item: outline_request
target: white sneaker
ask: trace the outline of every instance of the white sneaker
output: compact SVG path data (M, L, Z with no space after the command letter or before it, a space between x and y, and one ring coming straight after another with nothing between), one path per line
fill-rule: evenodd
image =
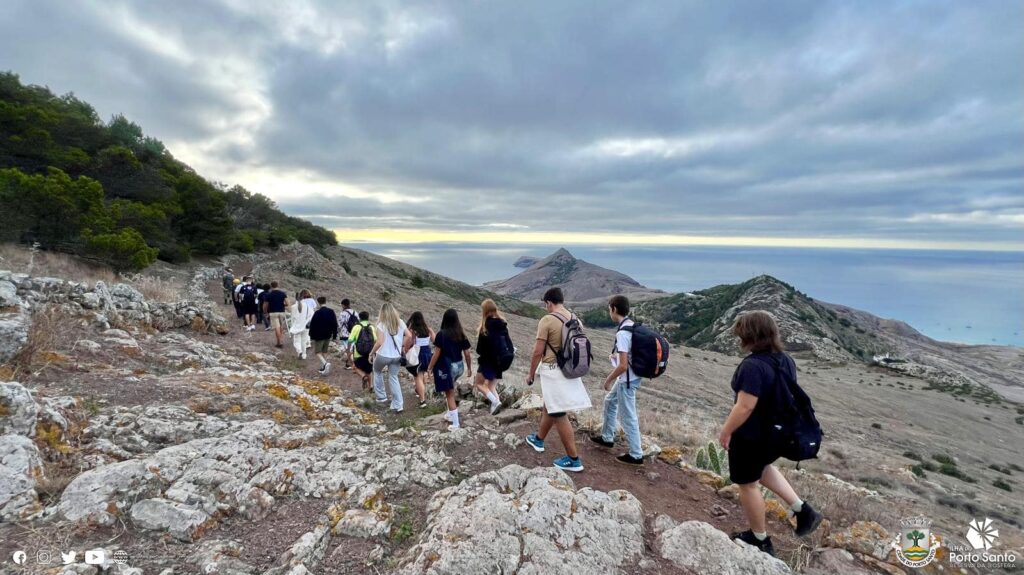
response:
M492 416L497 414L497 413L501 411L502 407L502 405L500 402L492 404L490 409L490 413Z
M300 355L300 359L305 360L307 359L307 356L306 352L302 352Z
M443 416L443 419L450 422L452 421L450 413L446 411Z
M326 362L328 363L325 363L321 370L321 373L325 376L329 374L331 367L331 366L330 362Z
M457 426L453 424L447 427L447 429L449 432L453 432L461 428L460 426Z

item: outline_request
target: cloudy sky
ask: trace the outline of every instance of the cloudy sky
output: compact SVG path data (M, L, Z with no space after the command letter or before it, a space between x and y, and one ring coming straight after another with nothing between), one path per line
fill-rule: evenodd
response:
M93 104L104 118L122 112L205 176L271 196L286 211L342 231L342 238L436 239L450 233L463 240L669 243L690 242L1024 249L1024 2L1013 1L599 2L257 2L242 0L153 2L6 0L0 16L0 67L60 93L71 91Z

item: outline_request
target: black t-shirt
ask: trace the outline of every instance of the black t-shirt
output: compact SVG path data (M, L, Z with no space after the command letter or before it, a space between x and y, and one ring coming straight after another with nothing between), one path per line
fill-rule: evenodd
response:
M266 297L268 304L268 313L284 313L286 310L285 305L285 301L287 298L287 293L281 290L275 289L269 292Z
M448 339L443 332L438 332L435 337L434 341L434 345L441 349L443 357L453 363L463 361L463 351L470 349L471 345L468 339L464 339L460 342L455 342Z
M754 410L746 421L733 433L749 439L761 439L766 428L782 408L777 385L786 385L781 381L777 381L772 361L777 361L783 374L788 375L792 382L797 380L795 363L786 353L756 353L745 358L737 368L732 379L731 386L736 396L741 390L759 398Z

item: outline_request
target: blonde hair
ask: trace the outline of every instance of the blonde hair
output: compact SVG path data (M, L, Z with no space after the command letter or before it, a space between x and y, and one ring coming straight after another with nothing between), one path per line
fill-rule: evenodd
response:
M478 330L478 335L486 334L486 320L491 317L493 317L505 320L504 316L500 312L496 304L493 299L487 298L480 304L481 310L481 318Z
M381 305L379 313L378 320L386 329L389 335L397 335L401 322L399 313L393 305L389 302L386 302Z

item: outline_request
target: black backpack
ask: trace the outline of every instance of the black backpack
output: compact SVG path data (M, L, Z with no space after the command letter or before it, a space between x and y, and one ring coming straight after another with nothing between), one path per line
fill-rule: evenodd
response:
M663 336L639 322L624 327L620 322L618 330L632 333L630 353L630 363L627 367L627 381L633 378L628 376L630 372L637 376L651 379L656 378L665 372L668 364L670 349L668 341Z
M373 329L368 323L366 324L360 324L362 327L355 343L355 349L358 354L363 357L368 356L372 351L376 340Z
M241 299L243 304L250 305L255 305L256 301L256 286L248 284L241 288L240 293Z
M775 416L769 423L770 427L768 431L769 441L779 447L781 456L796 462L816 458L824 435L816 416L809 397L795 381L791 381L782 369L778 359L773 357L769 360L753 355L748 357L772 366L776 376L775 395L776 407Z
M346 311L349 314L347 319L345 325L346 330L350 333L359 322L358 313L354 309L350 309Z
M502 372L506 371L511 367L516 355L516 349L512 341L506 325L503 324L502 330L488 334L497 362L497 368Z

